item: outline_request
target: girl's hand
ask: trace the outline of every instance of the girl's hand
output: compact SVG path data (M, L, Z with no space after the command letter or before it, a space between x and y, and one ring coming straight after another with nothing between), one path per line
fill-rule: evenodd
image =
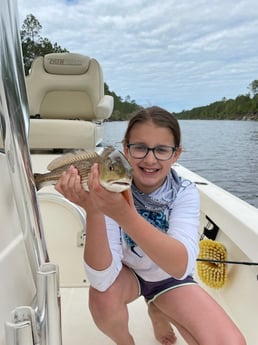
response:
M55 186L55 189L59 192L70 201L82 207L87 211L90 209L94 209L94 204L91 202L89 192L85 191L81 184L81 179L79 175L78 170L73 166L71 166L68 170L64 172L58 181Z
M108 191L101 186L99 182L99 178L98 165L94 164L91 169L91 172L89 176L88 182L89 192L92 196L92 200L100 211L114 220L119 221L120 217L126 212L130 209L135 209L132 194L130 189L126 191L121 193L113 192Z

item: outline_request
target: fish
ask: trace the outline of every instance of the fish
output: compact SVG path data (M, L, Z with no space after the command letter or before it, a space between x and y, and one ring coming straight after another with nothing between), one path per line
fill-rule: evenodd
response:
M77 168L81 179L81 183L83 188L88 192L88 177L91 168L94 163L99 163L99 179L102 186L109 191L114 192L123 192L128 190L131 186L133 176L132 174L133 170L127 159L121 151L117 150L112 146L107 146L100 155L95 151L89 150L66 153L50 162L47 168L50 171L46 173L33 173L36 189L39 190L44 187L50 185L55 185L63 173L65 171L72 165Z

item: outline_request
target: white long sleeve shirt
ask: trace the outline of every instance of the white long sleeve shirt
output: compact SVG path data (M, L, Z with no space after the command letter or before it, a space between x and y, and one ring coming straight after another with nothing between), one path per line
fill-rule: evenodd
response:
M142 249L135 244L133 247L128 244L128 239L119 225L112 218L105 217L107 231L109 243L113 258L112 263L108 268L102 271L98 271L92 268L85 262L85 268L87 276L92 286L100 291L105 291L114 281L118 275L121 269L123 264L129 267L138 275L147 281L158 281L166 279L171 276L161 268L146 255ZM196 260L199 248L199 236L198 234L200 203L198 190L194 184L187 180L181 180L180 186L175 199L170 201L165 212L168 223L167 235L183 243L188 253L188 262L186 270L184 274L181 278L182 279L189 275L193 275ZM167 185L165 182L161 187L149 196L157 200L163 196L166 191Z

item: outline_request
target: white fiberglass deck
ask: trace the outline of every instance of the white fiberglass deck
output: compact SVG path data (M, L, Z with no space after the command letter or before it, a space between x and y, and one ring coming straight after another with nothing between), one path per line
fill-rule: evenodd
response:
M62 302L62 317L63 339L63 345L69 345L73 344L80 345L82 344L87 345L111 345L115 343L105 336L102 332L98 330L90 314L88 307L88 288L61 288ZM129 325L132 336L133 335L136 345L156 345L160 343L155 340L153 333L151 322L147 313L147 308L143 299L144 298L140 298L129 305L129 319L130 317ZM176 345L186 345L186 343L176 330L177 338Z

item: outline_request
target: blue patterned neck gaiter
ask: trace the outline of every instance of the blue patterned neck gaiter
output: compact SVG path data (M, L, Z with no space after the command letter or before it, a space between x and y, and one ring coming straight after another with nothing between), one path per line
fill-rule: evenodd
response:
M159 201L152 196L147 194L145 194L138 190L134 184L132 184L132 190L134 201L135 206L139 214L147 220L151 224L160 230L165 233L168 231L169 225L168 219L169 213L169 207L175 199L181 184L181 179L173 169L171 169L170 173L163 184L155 194L159 194ZM139 256L134 249L137 245L127 234L123 232L123 237L127 244L135 254Z

